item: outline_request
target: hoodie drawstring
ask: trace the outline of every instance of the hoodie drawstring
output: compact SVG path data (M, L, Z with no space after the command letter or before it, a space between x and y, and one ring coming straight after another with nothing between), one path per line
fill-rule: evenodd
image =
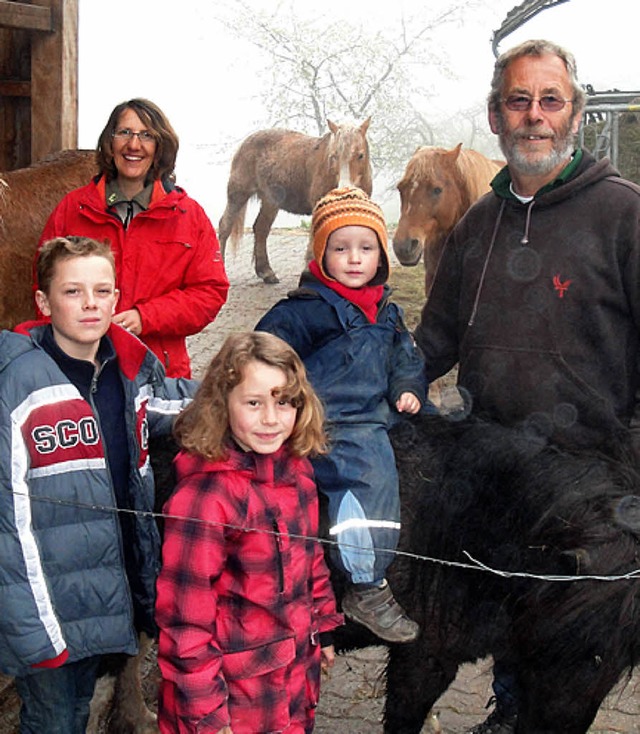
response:
M484 282L488 266L488 263L492 253L497 236L498 231L506 203L505 199L503 198L494 227L490 243L484 262L471 314L468 323L469 327L473 325L475 318L479 302L481 292Z
M472 310L467 326L472 326L474 322L478 307L481 293L484 283L489 261L492 254L498 231L507 200L503 198L494 227L489 247L484 262L478 287L476 293ZM520 242L521 245L528 245L529 241L529 233L532 209L536 201L532 199L527 206L524 232Z
M526 215L525 226L523 236L521 240L520 239L520 244L525 245L529 244L529 232L531 217L531 212L532 208L536 201L533 198L528 205Z

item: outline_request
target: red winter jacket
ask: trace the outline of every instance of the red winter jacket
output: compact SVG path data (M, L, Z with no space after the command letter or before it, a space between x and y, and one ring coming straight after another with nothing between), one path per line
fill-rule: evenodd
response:
M158 357L171 377L189 377L191 373L185 338L200 331L215 318L226 299L229 286L215 231L204 210L179 187L167 191L160 180L155 182L149 209L135 216L126 231L119 217L106 209L105 178L101 178L66 195L51 214L40 239L40 243L57 236L78 235L109 241L115 256L119 292L118 312L136 307L142 317L142 331L140 337Z
M178 487L166 506L162 569L157 586L156 618L160 629L158 658L163 678L159 700L159 723L162 734L208 734L230 725L235 734L258 734L262 732L309 732L319 691L320 663L318 635L341 624L320 544L314 540L318 531L318 501L309 461L290 456L285 446L271 456L245 452L233 447L227 460L213 462L182 452L176 460Z

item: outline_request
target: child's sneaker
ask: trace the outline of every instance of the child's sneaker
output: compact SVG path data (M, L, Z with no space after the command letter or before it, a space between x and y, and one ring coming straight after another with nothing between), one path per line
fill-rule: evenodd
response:
M342 610L347 616L365 626L383 640L390 642L409 642L415 640L419 635L419 625L409 618L395 599L388 584L385 579L382 586L359 589L351 585L347 590L342 601Z

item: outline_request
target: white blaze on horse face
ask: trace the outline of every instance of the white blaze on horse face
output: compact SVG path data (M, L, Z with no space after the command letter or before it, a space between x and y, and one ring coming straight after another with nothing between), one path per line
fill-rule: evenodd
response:
M343 160L341 165L339 177L338 188L341 188L346 186L353 185L358 186L357 182L351 181L351 176L349 162Z
M340 129L335 135L335 151L339 164L339 174L337 187L340 188L351 185L357 186L358 182L352 180L350 166L350 147L344 130Z
M413 206L414 196L419 186L419 182L414 178L412 181L410 190L407 199L407 205L406 210L407 214L411 212Z
M349 126L345 126L338 128L332 128L333 142L333 148L331 156L338 162L338 176L337 187L354 186L367 189L367 185L365 169L369 166L368 158L365 148L365 143L361 129Z

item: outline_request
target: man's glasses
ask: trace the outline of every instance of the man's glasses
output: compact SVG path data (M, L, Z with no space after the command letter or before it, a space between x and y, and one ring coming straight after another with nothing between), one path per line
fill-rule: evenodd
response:
M540 97L532 97L525 95L519 95L513 94L503 99L506 108L512 111L522 112L527 111L531 108L533 102L537 101L541 109L545 112L557 112L563 109L567 103L572 103L573 99L566 99L553 95L544 95Z
M147 144L155 142L155 136L150 131L144 130L136 132L128 128L121 128L123 129L118 129L112 133L112 137L124 141L130 141L135 136L137 136L140 143Z

